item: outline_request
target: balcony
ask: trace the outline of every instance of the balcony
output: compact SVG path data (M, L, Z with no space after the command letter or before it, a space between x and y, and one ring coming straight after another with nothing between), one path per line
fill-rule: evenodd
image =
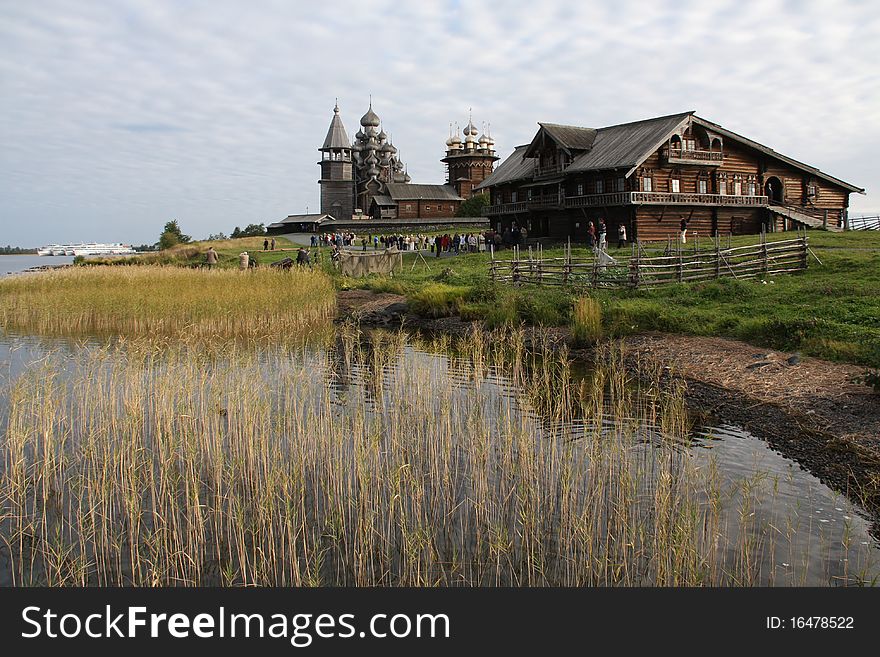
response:
M564 207L564 199L557 194L542 196L535 196L527 200L527 203L530 208Z
M616 205L690 205L760 207L768 204L768 196L754 196L707 194L649 192L616 192L618 193L599 194L569 197L564 200L564 207L568 208L589 207L598 207Z
M506 203L491 205L486 210L487 215L495 215L519 213L528 211L528 204L525 202L517 202L513 203Z
M708 205L737 206L763 206L768 204L768 196L725 195L719 194L664 193L660 192L629 192L631 198L629 203L636 204L675 205Z
M663 151L664 157L669 164L689 164L705 166L720 166L723 162L724 157L722 151L696 150L687 150L672 148L668 148Z
M557 164L545 165L544 166L536 165L534 170L533 177L535 179L550 177L560 174L567 168L568 164L558 163Z

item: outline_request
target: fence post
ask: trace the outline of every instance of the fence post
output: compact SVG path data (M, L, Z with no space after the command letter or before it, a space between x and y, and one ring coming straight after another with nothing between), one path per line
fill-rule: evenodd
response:
M768 255L766 239L766 234L762 228L761 237L761 246L763 265L763 273L766 278L768 270Z
M715 239L715 278L718 279L720 278L720 265L721 261L720 246L720 237L716 232Z
M805 229L801 238L802 240L802 266L803 270L806 270L808 266L808 238Z
M682 282L683 278L683 269L682 252L681 243L679 240L678 247L678 264L677 268L678 282Z

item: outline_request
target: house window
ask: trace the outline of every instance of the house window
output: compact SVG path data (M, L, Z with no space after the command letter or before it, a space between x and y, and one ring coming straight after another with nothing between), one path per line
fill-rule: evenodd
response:
M698 179L698 193L703 194L708 194L708 189L707 180L704 178Z
M600 194L604 193L604 181L603 179L599 179L597 180L596 181L596 194Z
M696 143L694 139L685 139L684 142L684 150L688 151L692 151L696 150Z
M425 205L425 211L427 211L431 210L431 206L429 205Z
M583 185L582 183L578 183L577 186L577 194L578 196L582 196L583 194Z
M621 192L625 191L625 178L621 177L616 178L616 190L617 192Z
M734 182L734 192L733 190L734 195L741 195L742 193L742 185L741 181L737 180L735 181Z
M530 200L532 199L533 193L533 191L530 187L527 191L527 199Z
M673 193L680 193L680 180L677 178L672 178L670 181L670 191Z
M516 203L517 201L517 191L512 191L511 194L511 201L512 203Z
M411 211L412 209L412 208L411 204L406 204L405 208L407 211Z
M642 191L647 192L652 192L652 178L649 176L643 176L641 179Z
M752 181L749 181L747 187L749 197L750 196L755 196L756 192L756 183Z
M718 193L722 195L726 195L727 193L727 182L724 180L720 180L718 183Z

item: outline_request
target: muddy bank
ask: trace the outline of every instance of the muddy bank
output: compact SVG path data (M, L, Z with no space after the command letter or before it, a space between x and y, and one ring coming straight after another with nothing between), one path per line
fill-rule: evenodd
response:
M657 333L625 337L626 364L635 377L660 380L668 383L684 381L687 404L693 413L734 423L765 439L775 449L801 464L828 486L863 505L875 518L875 531L880 527L880 395L853 379L864 373L864 367L835 363L791 353L767 350L734 340ZM434 319L421 317L408 313L405 296L357 291L339 292L339 318L355 318L364 326L401 327L464 336L480 324L455 317ZM549 339L530 340L531 330L526 331L526 339L547 349L571 344L568 329L551 329ZM594 350L572 349L574 358L593 360Z
M642 376L661 370L667 378L677 377L686 381L686 400L693 411L732 422L765 439L774 448L807 468L828 486L859 502L880 520L880 396L854 379L865 372L863 367L830 362L793 353L767 350L734 340L657 333L632 336L625 339L627 362L631 370Z

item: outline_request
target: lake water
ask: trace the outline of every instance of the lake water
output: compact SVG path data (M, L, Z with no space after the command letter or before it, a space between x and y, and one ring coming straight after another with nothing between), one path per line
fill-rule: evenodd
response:
M43 256L28 254L22 255L4 255L0 256L0 277L25 271L33 267L42 266L53 266L71 264L74 258L73 256Z
M289 433L293 425L277 417L293 412L304 419L309 409L329 405L329 422L360 427L378 418L378 426L400 424L401 417L389 417L387 390L437 398L437 406L413 404L413 416L403 422L421 424L435 411L443 414L455 433L467 431L477 416L488 416L487 431L514 418L520 429L549 437L563 435L576 442L583 440L584 428L598 424L612 432L617 420L608 410L597 418L579 418L561 423L538 412L503 366L494 366L477 375L467 360L408 342L377 360L377 355L344 353L337 348L313 349L291 355L268 354L236 362L206 360L201 367L206 385L196 396L197 407L204 398L219 399L234 381L248 380L251 390L266 390L265 399L256 394L244 406L265 406L279 432ZM731 567L744 558L742 544L755 547L757 576L754 583L792 585L843 585L863 582L877 572L880 554L863 509L828 488L796 462L770 449L764 441L740 427L720 422L697 427L678 449L699 470L716 472L717 497L724 504L716 546L721 563ZM42 368L62 369L60 382L88 371L91 385L109 390L117 382L133 379L91 370L93 358L103 358L104 370L117 367L101 345L84 340L65 340L0 334L0 430L8 420L8 392L17 380ZM660 430L645 426L641 449L648 461ZM60 417L71 432L79 421L73 406ZM656 481L638 482L639 494L651 501ZM155 365L157 377L170 376L160 358ZM465 416L461 409L480 404L476 415ZM0 585L8 581L0 558ZM155 381L145 383L147 389L160 387Z

